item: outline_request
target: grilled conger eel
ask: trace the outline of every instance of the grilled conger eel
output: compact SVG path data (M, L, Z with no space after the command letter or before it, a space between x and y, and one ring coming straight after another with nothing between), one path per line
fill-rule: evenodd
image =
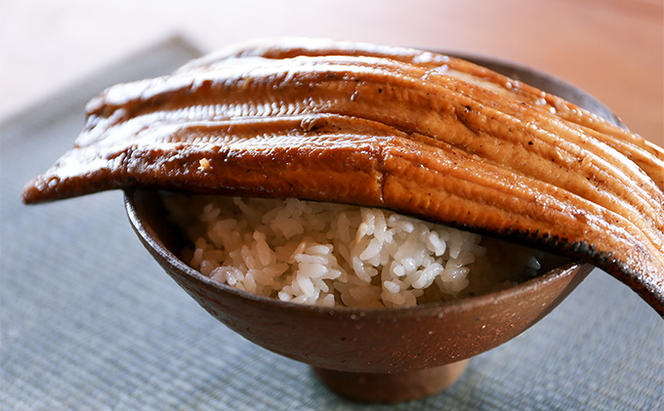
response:
M664 316L664 149L564 100L461 59L411 49L311 40L282 40L235 47L194 60L168 76L112 86L88 103L86 124L73 149L61 157L51 169L25 186L24 202L35 203L116 188L143 186L207 193L296 198L382 207L424 218L545 248L598 266L628 284Z

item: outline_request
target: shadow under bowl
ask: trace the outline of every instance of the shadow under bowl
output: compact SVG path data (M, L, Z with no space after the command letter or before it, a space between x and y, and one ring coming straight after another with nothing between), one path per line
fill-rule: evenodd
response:
M493 348L513 338L541 319L560 303L592 271L592 265L567 263L510 288L478 296L405 308L366 309L328 308L296 304L254 295L211 280L185 264L177 256L183 241L167 218L158 192L153 190L131 189L125 191L125 206L131 223L142 243L169 275L208 312L223 323L249 340L276 353L311 365L322 381L339 394L358 400L377 402L393 402L414 399L435 393L450 385L462 374L468 358ZM616 123L616 119L607 108L585 92L544 73L503 61L474 56L461 55L468 59L567 99Z

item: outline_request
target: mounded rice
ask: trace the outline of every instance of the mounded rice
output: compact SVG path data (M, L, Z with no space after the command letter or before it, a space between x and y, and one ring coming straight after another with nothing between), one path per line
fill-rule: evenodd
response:
M495 258L499 258L522 277L534 276L541 265L534 251L489 239L483 240L480 235L425 221L381 209L289 199L261 199L164 193L163 199L172 220L179 224L194 246L183 250L182 257L190 266L216 281L253 293L296 303L367 308L412 306L422 302L449 299L468 291L469 282L474 278L477 284L487 283L486 277L497 271ZM493 274L497 281L507 276Z

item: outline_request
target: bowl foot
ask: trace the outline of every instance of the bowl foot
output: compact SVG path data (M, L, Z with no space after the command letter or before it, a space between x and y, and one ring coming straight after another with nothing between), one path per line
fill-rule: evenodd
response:
M315 373L328 388L340 395L358 401L378 403L383 402L391 403L419 399L437 393L453 384L463 373L469 360L461 361L438 367L409 371L401 373L385 374L361 373L337 371L313 367Z

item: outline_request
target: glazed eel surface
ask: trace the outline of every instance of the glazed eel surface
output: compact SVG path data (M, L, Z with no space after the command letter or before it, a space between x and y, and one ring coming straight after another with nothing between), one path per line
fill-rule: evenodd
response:
M652 143L562 99L463 60L413 49L313 40L286 40L253 43L220 51L188 63L172 75L111 86L87 105L87 122L72 150L62 156L53 167L25 186L24 202L35 203L80 195L108 189L140 186L208 193L297 198L389 208L426 219L518 241L592 263L627 283L660 313L664 313L664 151Z

